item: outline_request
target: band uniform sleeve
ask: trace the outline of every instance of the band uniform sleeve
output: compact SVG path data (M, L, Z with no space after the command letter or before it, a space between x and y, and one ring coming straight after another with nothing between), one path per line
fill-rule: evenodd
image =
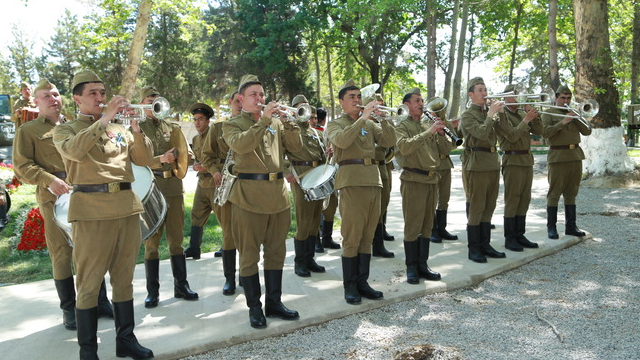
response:
M206 168L209 173L214 174L218 172L222 172L222 170L218 163L223 156L226 160L226 154L222 154L219 150L217 142L217 137L218 135L217 128L212 125L206 136L202 141L202 157L201 162L202 166Z
M99 141L100 137L104 134L106 129L102 127L100 122L97 121L87 128L75 133L71 127L67 125L59 125L55 127L53 138L54 145L58 150L63 158L80 163L85 157L93 146Z
M555 121L553 115L543 114L542 117L543 130L543 134L542 134L544 138L550 138L557 134L564 126L561 120ZM559 116L558 119L562 119Z
M285 149L290 152L297 152L302 150L303 145L301 135L301 131L300 127L295 124L291 122L281 125L283 128L281 138Z
M382 121L379 126L374 126L375 130L374 131L374 138L377 144L384 147L393 147L396 142L396 133L394 128L389 121Z
M530 131L532 134L540 136L543 134L544 129L541 121L540 116L538 116L529 123Z
M498 134L502 135L506 140L510 142L514 142L520 139L522 135L529 132L529 125L524 122L523 119L524 118L517 113L516 114L506 115L504 118L497 122L496 130ZM509 119L510 116L519 119L519 123L514 127Z
M55 175L51 174L35 162L35 144L32 138L28 137L23 128L19 128L16 132L13 147L12 159L14 166L14 171L17 178L22 182L29 184L38 185L46 187L56 178Z
M339 148L344 149L348 148L358 136L362 128L364 128L366 124L366 119L360 118L351 124L346 126L343 129L337 121L332 121L328 123L327 130L327 134L330 141L333 145Z
M422 132L414 136L410 136L410 133L408 127L410 120L405 120L398 125L395 130L396 131L397 139L396 146L402 155L406 156L416 152L423 147L426 142L433 140L432 136L428 139L422 136Z
M465 132L465 133L474 137L481 140L485 140L489 141L490 136L493 134L494 128L493 130L494 123L493 119L487 116L484 120L484 122L479 122L473 115L470 111L465 111L462 116L461 122L462 122Z
M242 131L241 127L233 121L226 121L223 127L223 138L233 151L239 154L245 154L257 149L264 136L265 133L268 128L258 123L253 124L247 131Z
M132 132L132 138L129 143L130 149L130 156L133 163L139 166L151 166L154 160L153 151L153 146L150 139L141 132L141 133Z

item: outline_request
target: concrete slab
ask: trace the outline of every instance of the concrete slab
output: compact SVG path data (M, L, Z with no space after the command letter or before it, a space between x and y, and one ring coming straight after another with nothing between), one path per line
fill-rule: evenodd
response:
M341 263L341 250L331 250L316 257L317 261L328 270L323 274L314 274L309 278L298 278L293 271L293 240L288 239L283 282L283 301L289 308L298 310L301 316L296 322L267 318L268 329L257 330L249 327L248 314L241 286L234 296L222 296L222 261L211 253L203 254L202 260L188 261L189 279L192 288L200 294L200 300L191 302L173 298L172 277L169 261L161 261L160 286L160 305L154 309L145 309L143 303L146 295L143 264L135 269L134 294L136 325L135 334L143 345L152 349L158 359L174 359L251 340L276 336L345 316L432 293L473 286L488 278L574 245L586 239L564 236L557 240L549 240L546 235L546 221L542 209L533 209L527 220L527 236L540 244L540 249L528 249L520 253L507 251L507 259L489 259L488 264L477 264L467 260L464 201L459 171L454 171L454 187L449 214L449 231L459 236L460 240L431 245L430 267L442 274L442 281L410 285L406 282L402 236L403 223L399 190L399 173L394 173L393 191L388 220L388 230L397 237L395 241L385 243L386 247L397 255L391 259L373 258L370 284L376 289L384 292L384 299L377 301L363 299L362 305L348 305L343 298ZM66 330L61 324L61 314L53 281L47 280L0 288L0 353L3 360L46 359L74 359L79 355L75 332ZM113 320L99 319L99 355L101 359L115 359L115 332ZM492 245L500 251L505 251L502 233L502 206L500 200L493 223L499 226L492 233ZM542 196L546 191L546 177L538 176L534 183L534 196ZM191 181L186 181L188 191L193 185ZM340 235L337 229L333 237L339 239ZM559 223L559 232L564 230Z

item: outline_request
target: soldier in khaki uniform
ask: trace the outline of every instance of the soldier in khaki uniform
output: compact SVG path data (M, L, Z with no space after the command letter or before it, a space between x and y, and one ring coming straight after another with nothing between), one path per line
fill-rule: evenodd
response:
M84 70L75 74L73 81L73 97L79 112L75 121L56 126L53 135L53 142L63 159L68 183L74 186L70 200L68 218L72 225L73 251L77 289L76 318L80 359L97 359L97 341L98 295L104 275L109 270L111 283L116 332L116 354L119 358L128 356L138 359L153 357L153 352L139 344L134 334L133 292L132 281L141 239L140 214L144 211L141 201L130 188L134 178L130 162L145 167L153 162L150 140L143 135L136 121L132 121L130 133L121 125L112 122L116 114L128 106L128 100L116 95L109 102L104 113L102 106L105 102L105 86L94 72Z
M283 177L285 151L295 152L302 150L302 144L299 127L292 122L284 122L272 117L279 108L278 103L272 102L264 107L264 90L256 75L246 75L241 78L238 91L243 113L223 123L223 136L225 141L233 151L234 164L232 171L237 177L228 199L232 204L232 233L240 254L240 275L249 311L250 325L255 328L263 328L267 326L265 316L276 317L287 320L299 319L298 311L287 309L281 301L283 268L286 251L286 238L290 225L290 201ZM263 247L264 271L266 293L264 314L260 300L261 294L258 267L261 246Z
M581 141L580 134L586 136L591 134L591 128L577 119L570 117L562 117L562 115L576 115L568 110L554 108L547 111L558 114L558 116L543 114L542 121L544 129L543 136L548 140L550 147L547 157L549 190L547 196L547 224L548 236L551 240L559 238L556 226L558 205L560 195L564 198L565 210L565 234L575 236L585 236L585 233L576 226L576 200L582 175L582 161L585 157L583 151L579 145ZM562 84L556 92L556 106L564 106L570 104L572 96L571 90Z
M346 302L350 304L361 304L361 296L371 299L383 299L383 293L372 289L368 282L370 267L372 241L380 215L382 183L378 167L375 162L375 144L388 147L394 146L396 138L394 127L385 120L379 125L368 119L376 109L377 101L370 101L361 112L362 100L359 88L351 78L340 90L338 95L343 114L338 118L330 122L327 127L328 137L334 147L334 156L339 167L336 175L335 189L340 191L339 207L342 218L343 253L342 258L344 292Z
M192 167L197 173L198 181L195 193L191 214L190 246L184 252L186 258L200 259L201 255L201 245L203 233L203 227L207 222L214 206L215 179L212 174L203 166L202 161L203 157L202 153L205 140L210 130L209 122L214 113L213 109L209 105L201 103L196 103L191 105L190 112L193 116L194 125L198 134L193 137L192 142L192 147L195 157L195 162Z
M404 238L405 262L407 269L407 281L411 284L418 284L420 277L430 280L440 280L442 275L431 270L427 264L429 256L430 237L438 194L437 184L439 176L436 170L440 162L439 154L451 148L450 141L437 141L439 136L444 138L443 129L446 125L441 121L437 121L430 125L422 123L427 120L423 112L423 101L419 87L415 88L404 95L403 103L409 107L409 115L396 126L397 142L397 161L403 171L400 177L401 183L402 206L404 219Z
M156 184L166 199L167 207L167 213L164 221L157 231L144 242L145 252L145 269L148 295L145 300L145 308L155 308L159 301L159 257L158 248L164 230L166 229L166 238L169 248L172 271L174 279L174 297L189 300L198 300L198 294L190 289L187 277L186 259L182 247L184 223L184 205L182 180L174 176L172 165L176 160L174 153L176 144L170 144L171 131L181 131L179 125L171 123L163 119L157 119L150 110L145 109L147 119L139 125L144 134L151 139L154 151L154 160L150 168L155 177ZM146 86L140 92L141 104L150 104L159 96L159 92L152 86Z
M339 249L342 247L332 239L334 219L338 204L338 192L334 191L330 196L329 199L325 199L327 207L322 209L320 232L322 233L317 237L316 242L315 252L319 253L323 253L325 248L332 249ZM317 121L313 128L319 131L320 130L327 147L327 156L331 158L333 151L331 144L326 142L326 120L327 114L326 110L319 108L317 111ZM325 203L323 203L324 208Z
M61 115L62 99L56 87L46 79L41 79L34 90L35 102L40 109L40 114L35 120L27 123L17 131L14 143L12 157L16 176L24 183L37 185L36 196L45 224L45 235L48 252L52 262L53 277L60 301L60 307L63 311L63 325L70 330L76 330L75 313L76 294L74 284L72 268L72 248L67 240L66 236L56 224L54 218L54 204L58 196L69 192L69 187L65 181L66 174L62 158L53 144L53 131L58 124L66 123L66 118ZM103 279L99 293L98 310L98 317L104 317L113 318L113 310L106 294L106 287Z
M32 94L31 86L26 82L21 82L21 95L19 99L13 104L14 113L11 117L11 120L15 123L15 127L16 131L24 122L22 118L22 108L36 108L37 106L34 101Z
M298 123L300 130L303 147L298 151L287 151L286 154L291 166L286 171L286 179L289 183L294 201L297 229L294 241L295 256L294 261L294 271L296 275L303 277L311 276L310 272L320 273L325 272L325 268L317 264L314 258L316 244L321 218L323 200L307 201L299 184L300 178L315 167L322 166L326 163L325 146L323 139L318 131L311 127L308 121ZM291 106L298 107L304 104L308 105L308 101L304 95L298 95L293 98ZM313 107L311 117L316 118L316 111Z
M465 148L468 152L465 156L465 168L468 172L469 212L467 230L469 254L469 259L475 262L483 263L487 261L486 256L494 258L503 258L507 256L503 253L497 251L490 245L491 233L491 218L495 209L499 187L499 175L500 161L496 148L497 136L493 125L500 117L504 117L503 109L505 104L500 101L494 101L487 110L485 97L487 93L486 87L482 78L477 77L470 80L468 86L468 95L471 99L472 104L462 115L461 121L463 134L465 139Z
M525 248L537 248L538 244L531 242L524 236L526 225L526 216L531 198L531 192L534 160L530 150L531 146L530 134L542 135L543 128L537 111L527 105L528 111L524 116L520 114L517 105L508 105L516 102L516 97L505 97L506 110L505 118L498 122L496 129L501 148L504 153L502 160L502 172L504 179L504 197L505 201L504 214L504 225L505 247L510 250L520 252ZM515 86L511 84L504 89L504 93L515 92Z

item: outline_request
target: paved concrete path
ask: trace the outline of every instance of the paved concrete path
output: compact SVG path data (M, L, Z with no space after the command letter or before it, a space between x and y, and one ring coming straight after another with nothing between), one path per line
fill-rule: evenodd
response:
M143 303L146 295L143 265L138 265L135 270L134 291L136 326L135 332L142 345L153 349L157 359L173 359L251 340L276 336L345 316L432 293L473 286L488 278L574 245L585 239L564 236L557 240L549 240L546 235L546 218L531 214L527 219L527 236L540 244L540 248L519 253L507 251L507 259L489 259L488 264L477 264L467 260L464 201L458 163L453 180L454 188L449 211L449 231L459 236L460 240L431 245L430 267L442 274L442 281L410 285L406 283L402 234L403 223L399 190L399 173L395 172L387 229L397 238L392 242L385 242L386 247L397 255L391 259L373 258L370 285L384 292L384 300L374 301L364 299L361 305L347 305L343 298L340 250L332 250L318 256L316 260L328 270L323 274L314 274L309 278L300 278L293 274L293 248L292 239L287 240L287 256L285 262L283 285L283 301L289 308L298 310L301 316L298 321L267 319L268 329L257 330L249 327L248 314L241 286L233 297L221 295L223 282L222 261L211 253L204 254L201 260L188 261L189 280L192 288L200 294L200 301L189 302L173 298L172 278L169 260L162 261L160 269L160 305L154 309L145 309ZM0 288L0 357L5 360L46 359L78 359L78 348L75 331L65 330L61 323L61 314L53 281L47 280ZM115 359L115 333L113 320L100 319L98 327L99 355L101 359ZM502 233L502 191L492 223L498 225L492 234L492 244L500 251L505 251ZM546 192L546 177L538 176L534 182L533 196L543 196ZM187 191L194 188L193 174L188 174L185 187ZM339 230L335 230L334 238L340 239ZM559 223L559 232L564 232L563 225Z

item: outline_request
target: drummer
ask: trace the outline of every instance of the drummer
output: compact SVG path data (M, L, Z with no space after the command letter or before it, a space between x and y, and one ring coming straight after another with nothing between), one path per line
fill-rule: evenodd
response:
M308 122L314 122L317 115L315 107L311 107L312 111L310 119L303 122L297 121L301 131L303 147L298 151L286 151L286 155L291 165L285 170L286 174L285 179L289 182L294 201L295 213L297 224L297 230L294 239L294 247L295 251L294 266L295 274L301 277L309 277L311 272L321 273L325 272L325 268L317 264L314 258L316 242L321 219L323 200L307 201L300 186L300 179L314 168L325 164L326 160L325 147L322 136ZM296 95L293 100L291 105L298 108L303 105L309 106L308 101L304 95Z
M40 109L39 116L33 121L28 122L18 129L15 137L12 156L15 174L18 179L24 183L37 185L36 196L44 221L46 242L49 255L52 263L53 277L63 313L63 324L67 330L76 330L75 310L76 296L72 268L72 248L69 243L66 236L56 224L54 217L54 204L57 197L69 192L69 187L65 181L66 173L62 158L55 148L52 138L53 130L57 125L65 123L67 119L61 114L62 106L62 98L56 86L45 79L41 79L34 88L35 103ZM103 278L99 293L98 306L98 317L114 318L112 307L107 297L105 283Z

